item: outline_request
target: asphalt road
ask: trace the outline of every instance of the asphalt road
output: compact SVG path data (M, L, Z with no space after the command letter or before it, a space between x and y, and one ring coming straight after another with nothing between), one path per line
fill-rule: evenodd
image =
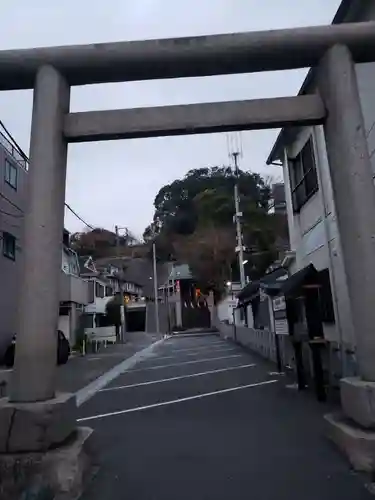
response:
M277 500L369 500L373 498L364 486L364 478L351 472L347 463L324 437L323 429L322 408L312 399L287 388L285 378L274 375L266 363L230 343L211 336L170 339L159 345L152 356L139 363L131 370L121 375L79 409L80 424L94 427L97 447L100 451L101 468L82 498L86 500L222 500L234 499Z

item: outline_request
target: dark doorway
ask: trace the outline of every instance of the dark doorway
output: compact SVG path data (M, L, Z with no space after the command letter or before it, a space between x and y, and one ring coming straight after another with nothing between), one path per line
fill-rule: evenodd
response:
M126 312L126 330L130 332L145 331L146 321L146 308L141 308L143 309L139 309L131 310Z
M327 297L331 295L327 288L326 281L329 285L329 271L318 272L312 264L292 275L284 284L283 291L287 300L287 314L289 330L295 354L296 371L299 390L303 389L308 385L313 385L318 401L325 401L329 383L328 369L326 361L327 356L327 343L324 337L323 320L329 318L333 315L333 307Z
M200 328L210 328L211 324L211 317L206 298L200 294L200 291L192 280L180 280L182 319L182 326L187 329Z

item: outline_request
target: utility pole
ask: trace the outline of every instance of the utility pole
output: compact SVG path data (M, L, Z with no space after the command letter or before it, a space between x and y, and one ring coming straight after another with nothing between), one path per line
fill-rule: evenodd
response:
M120 244L119 237L119 228L116 224L115 228L116 238L116 254L118 258L119 256L119 249L120 251L119 242Z
M231 154L234 160L235 178L234 192L235 210L235 214L234 219L236 223L236 230L237 242L236 251L238 254L238 260L239 264L240 276L241 288L244 288L246 284L244 266L244 251L242 230L242 226L241 222L242 212L240 212L239 187L238 184L239 175L238 158L240 154L238 151Z
M157 268L156 263L156 246L154 241L153 246L153 263L154 285L154 290L155 310L156 332L156 333L160 333L159 314L158 292Z
M124 236L126 239L126 245L128 245L129 241L129 231L127 227L121 227L116 225L115 227L116 241L116 256L119 257L120 257L120 230L125 231Z

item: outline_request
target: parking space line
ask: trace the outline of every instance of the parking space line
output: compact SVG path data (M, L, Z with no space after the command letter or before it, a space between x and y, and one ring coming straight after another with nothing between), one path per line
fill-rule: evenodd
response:
M229 371L238 370L246 368L254 367L257 365L253 363L251 364L241 365L234 367L230 367L202 372L194 374L191 374L180 376L163 379L156 380L127 385L105 388L98 392L104 392L120 390L150 385L172 381L181 380L187 378L191 378L224 372Z
M211 352L217 353L219 354L231 351L239 350L238 349L237 347L231 347L229 348L228 348L217 350L208 351L208 353ZM178 359L178 357L177 352L175 355L167 356L159 356L156 354L152 359L164 360L165 359ZM182 355L187 356L194 356L199 355L199 352L194 352L192 353L185 353Z
M242 354L235 354L237 355L223 356L225 357L208 358L178 363L168 364L164 365L160 365L142 368L137 369L129 370L129 373L140 372L138 371L154 370L172 367L182 366L183 365L199 363L204 362L208 362L232 358L242 357L244 355ZM151 358L147 361L154 360L155 360L155 358Z
M174 339L183 338L197 338L215 337L220 338L220 334L215 332L204 332L206 333L200 332L202 333L197 333L191 334L193 333L189 333L183 334L185 333L180 333L173 335L170 336L170 338L176 338Z
M147 359L158 346L164 342L164 338L155 342L144 349L137 352L128 358L125 359L103 374L91 382L86 386L78 390L75 394L77 406L80 406L92 397L100 390L125 371L129 370L139 362Z
M78 422L82 422L87 421L105 418L107 417L130 413L141 411L158 407L166 406L209 397L223 394L256 387L272 384L278 381L274 379L261 382L239 386L234 387L197 395L163 402L153 404L144 406L136 407L128 409L107 413L77 419Z
M197 344L192 342L193 343L182 343L179 345L185 346L185 347L190 345L191 346L195 345L195 348L210 346L213 345L224 344L228 343L223 340L220 340L216 341L211 341ZM166 342L166 346L176 345L176 343L171 341L174 339L169 338Z
M212 346L203 346L191 348L181 349L173 349L168 351L168 352L177 353L193 351L198 352L209 349L213 350L217 350L231 347L231 344L225 343L221 343L223 344L216 344Z

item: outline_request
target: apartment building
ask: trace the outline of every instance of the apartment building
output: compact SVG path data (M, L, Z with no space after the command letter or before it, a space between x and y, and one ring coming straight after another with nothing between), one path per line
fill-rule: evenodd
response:
M60 277L60 301L58 327L65 335L73 346L77 339L77 333L80 323L80 318L83 313L85 307L89 302L89 285L88 281L80 276L80 272L79 259L76 253L70 246L70 233L65 229L63 233L62 250L62 271Z
M14 334L17 333L17 305L19 289L20 258L23 251L23 218L26 207L28 167L29 163L28 159L16 144L5 129L0 126L0 363L6 348ZM79 267L76 253L70 248L69 239L69 234L65 229L62 238L62 250L60 292L60 311L59 320L56 327L63 331L68 339L74 344L74 336L80 312L84 305L88 303L88 283L79 276Z
M7 135L5 130L0 127L0 360L9 341L16 331L16 311L19 278L18 273L18 265L23 248L22 239L22 225L25 208L28 162L22 153Z
M293 328L295 337L302 341L304 346L311 342L313 336L320 339L326 372L334 384L343 375L356 375L356 350L347 284L340 243L340 235L338 230L323 127L315 126L282 130L268 158L268 164L279 164L283 169L290 241L291 247L284 260L292 277L286 291L292 301L299 304L293 312ZM356 64L356 69L369 149L372 159L373 170L375 176L375 63ZM371 0L343 0L333 21L334 24L375 20L375 2ZM309 71L299 94L313 93L316 88L314 69ZM315 323L314 332L306 332L306 317L314 318L314 314L322 319L322 325ZM313 363L307 346L303 355L305 366Z

